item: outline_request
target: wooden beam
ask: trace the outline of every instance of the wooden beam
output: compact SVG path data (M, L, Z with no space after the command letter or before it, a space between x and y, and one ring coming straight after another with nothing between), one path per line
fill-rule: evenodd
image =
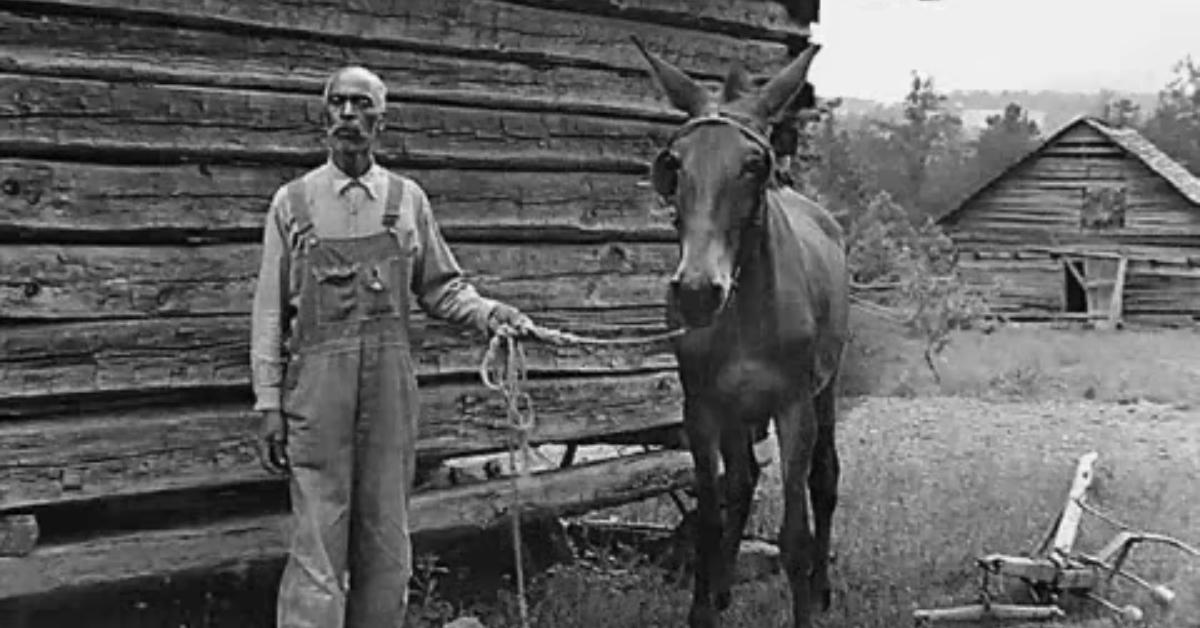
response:
M1121 257L1118 263L1117 271L1109 309L1109 324L1115 327L1120 323L1123 315L1124 307L1124 295L1127 278L1128 268L1128 258Z
M502 0L515 4L565 11L617 17L622 19L679 26L728 34L734 36L787 42L807 38L811 30L807 25L796 24L789 16L783 2L731 0Z
M239 161L315 166L325 159L319 96L240 89L199 89L188 87L0 74L0 102L11 103L0 131L0 154L42 158L67 157L149 164L201 162L228 163ZM510 169L641 173L674 125L601 117L491 110L457 106L412 103L389 111L390 124L380 137L379 154L386 163L428 167Z
M245 519L233 519L202 527L141 531L64 545L40 547L23 559L0 561L0 599L50 592L72 587L110 583L128 579L230 567L250 562L280 559L283 555L287 517L276 515ZM519 485L520 510L529 517L568 516L642 499L685 486L691 480L691 456L685 451L665 451L614 459L538 474ZM489 527L506 524L513 495L511 481L506 478L473 485L417 494L411 504L411 529L416 537L470 534Z
M1064 259L1062 263L1069 271L1079 284L1081 287L1086 285L1086 280L1076 267L1074 261L1069 259Z
M273 480L259 465L253 443L260 418L248 403L190 404L54 416L15 422L0 422L0 473L5 479L0 491L0 512L54 504ZM530 381L524 388L538 414L529 440L535 445L613 438L680 424L682 415L677 377L672 371L641 375ZM451 457L502 451L516 438L501 396L477 385L426 385L420 388L421 406L417 451L423 463Z
M1083 511L1081 504L1093 480L1094 463L1098 457L1098 452L1089 452L1079 458L1067 499L1062 511L1050 549L1050 559L1061 567L1066 567L1068 556L1072 553Z
M282 0L265 0L248 4L224 0L20 0L23 10L51 15L80 15L91 19L231 33L250 38L326 42L348 49L379 47L488 58L514 63L608 67L629 73L645 73L644 61L628 37L634 33L683 69L718 79L731 61L740 59L751 73L786 65L784 44L746 36L746 27L760 26L756 35L773 38L788 37L788 31L761 27L767 21L741 6L726 6L722 22L738 33L716 32L720 24L710 20L702 30L694 21L685 28L673 27L675 20L696 15L680 9L653 12L662 19L633 21L582 12L578 6L552 10L496 0L407 0L403 4L361 5L324 4L304 7ZM206 50L203 57L221 53Z
M303 166L132 166L36 160L0 159L0 237L15 241L77 240L142 245L147 242L228 241L259 243L268 202L281 184L303 173ZM597 173L442 170L401 171L424 188L445 236L452 242L461 238L519 240L543 243L557 239L583 241L626 237L675 241L668 210L661 206L650 187L640 185L642 175Z
M393 33L394 40L362 40L356 34L299 30L257 37L242 27L183 27L151 18L132 20L102 14L83 15L51 9L50 14L0 12L0 40L7 44L0 56L0 67L15 73L62 77L232 88L267 89L318 95L331 68L353 62L372 68L392 87L390 99L399 103L450 104L531 111L603 115L659 121L681 121L684 115L670 108L651 81L634 73L645 68L619 67L572 57L566 45L535 53L494 47L481 51L442 46L441 42L409 41L401 32ZM669 54L681 44L689 46L694 30L674 40L668 33L685 32L675 28L660 28L643 36L656 49ZM715 84L730 59L719 60L720 68L698 68L705 84ZM771 59L776 68L783 59ZM747 38L734 45L748 45Z
M261 256L261 247L258 243L203 246L121 246L21 245L0 247L0 305L6 318L39 321L198 315L249 314ZM663 306L667 276L678 263L678 246L666 244L631 243L527 245L458 243L450 246L458 260L480 292L534 310Z
M217 316L23 326L0 328L0 416L21 416L41 412L40 408L81 403L76 396L118 396L133 399L156 392L215 389L238 393L249 384L249 319L244 316ZM615 345L550 345L530 342L527 346L527 365L533 376L618 374L672 368L676 365L669 341ZM482 334L422 318L412 325L414 358L419 377L476 381L486 339ZM661 332L661 313L644 312L638 325L605 325L603 310L530 313L543 320L557 320L558 326L591 336L628 336Z

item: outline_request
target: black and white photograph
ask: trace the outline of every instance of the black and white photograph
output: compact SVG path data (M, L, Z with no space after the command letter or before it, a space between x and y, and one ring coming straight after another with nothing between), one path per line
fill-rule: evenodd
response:
M0 0L0 628L1200 628L1200 0Z

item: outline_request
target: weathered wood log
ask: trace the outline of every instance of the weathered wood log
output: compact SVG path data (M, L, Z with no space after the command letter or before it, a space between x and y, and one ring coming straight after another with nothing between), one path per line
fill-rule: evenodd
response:
M141 407L123 411L51 416L19 422L0 422L0 471L5 479L0 490L0 512L48 504L266 481L272 479L258 463L253 442L259 418L247 402L187 406ZM534 446L626 434L679 424L681 415L677 378L671 371L640 375L529 381L525 386L537 415L530 441ZM474 384L421 386L421 413L417 451L424 463L449 457L503 451L516 437L501 396Z
M304 171L302 167L160 166L129 166L29 160L0 160L0 238L27 240L73 240L144 244L149 239L165 242L193 239L259 242L266 209L276 188ZM668 213L639 175L592 173L437 170L400 171L420 184L427 194L442 230L447 239L533 240L538 242L630 237L668 241L674 238Z
M617 19L570 10L549 10L495 0L408 0L403 3L367 4L332 2L299 5L282 0L243 1L222 0L22 0L26 11L77 14L120 19L129 22L232 32L248 36L330 41L351 47L373 45L496 58L512 62L545 65L599 66L644 72L643 60L628 38L632 33L657 46L681 68L715 77L722 75L729 61L739 58L751 73L786 63L784 45L745 36L745 22L729 20L729 27L743 32L730 34L670 26L682 12L655 12L663 23ZM788 32L759 27L756 32L776 39ZM766 23L766 19L751 17L754 23Z
M0 416L34 414L41 408L69 402L68 397L83 395L140 395L162 391L214 388L240 388L249 384L249 319L244 316L154 319L143 321L116 321L9 327L0 329L0 399L5 399ZM668 342L616 345L548 345L530 342L526 350L529 372L537 376L624 373L674 367L674 358ZM413 326L413 352L419 377L476 379L486 340L480 333L421 318ZM660 315L645 318L641 327L565 325L590 335L628 335L641 328L653 333L663 329L650 324L648 319L661 320ZM594 318L594 312L563 311L556 315L585 319Z
M21 560L0 561L0 599L142 577L211 569L280 558L285 550L286 517L276 515L227 521L202 527L146 531L93 539L74 544L41 547ZM519 502L522 513L532 519L572 515L650 497L688 484L691 473L691 455L681 451L666 451L620 458L539 474L519 483ZM506 478L473 485L417 494L413 497L410 524L415 537L469 534L507 522L513 497L511 480Z
M441 41L414 41L403 31L388 32L387 38L364 39L351 32L339 33L320 30L264 28L264 37L247 36L247 24L206 24L187 29L144 14L140 20L99 12L76 14L51 5L48 14L0 12L0 40L7 43L0 55L0 70L55 76L284 90L319 94L320 83L334 66L355 62L376 70L393 88L392 97L401 102L439 102L544 111L609 114L637 118L676 120L681 117L660 96L651 81L630 74L638 67L616 67L572 57L571 47L560 42L548 54L543 47L532 60L530 52L492 46L477 50L444 47ZM771 3L755 3L743 8L716 1L697 7L658 7L656 2L622 7L635 12L627 18L662 26L641 36L669 57L681 45L690 46L698 29L735 34L734 46L745 46L757 33L770 40L795 42L804 36L793 26L759 28L754 13L767 9L761 17L773 21ZM713 84L728 64L741 54L722 59L718 67L695 68ZM720 15L734 9L733 22ZM773 67L786 60L780 55Z
M15 156L104 156L111 160L144 163L220 162L241 161L314 165L325 158L319 96L236 89L212 89L0 74L0 152ZM389 111L389 125L380 137L379 152L383 161L423 166L602 171L639 173L673 126L664 124L590 116L500 111L445 105L411 103Z
M545 7L565 11L622 17L626 19L650 21L694 29L721 32L735 36L783 42L794 37L808 37L810 28L791 19L783 3L772 0L514 0L504 0L509 3Z
M0 39L8 44L0 53L0 70L18 74L232 88L268 89L317 95L332 68L353 62L373 69L390 87L389 100L398 103L450 104L517 110L607 115L666 122L681 119L660 97L651 83L607 67L521 63L508 60L502 50L485 55L397 48L381 43L358 45L306 38L248 37L243 34L131 23L122 19L75 16L30 16L0 12Z
M735 36L785 42L806 41L812 30L806 25L799 25L790 18L782 3L769 1L723 0L504 0L511 3L559 10L611 16L632 20L720 32Z
M249 313L262 250L256 243L194 247L182 246L159 247L22 245L0 247L0 307L9 319L39 320ZM661 303L666 279L678 260L677 246L649 243L627 243L523 246L461 243L450 246L480 292L535 310L559 308L595 308L657 305Z
M6 558L27 556L37 544L39 534L39 527L36 517L32 514L20 514L0 515L0 562Z

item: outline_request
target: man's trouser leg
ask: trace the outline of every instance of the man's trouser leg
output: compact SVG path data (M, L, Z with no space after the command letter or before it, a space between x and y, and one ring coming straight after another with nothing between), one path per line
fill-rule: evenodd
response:
M415 468L415 451L418 398L409 349L405 343L364 342L362 389L359 410L357 473L350 540L351 578L348 618L348 628L398 628L403 625L407 604L408 584L411 573L411 547L408 529L408 499Z
M292 530L289 551L277 602L278 628L340 628L345 625L346 599L345 581L350 525L355 416L358 390L354 378L344 374L358 374L358 351L343 351L324 354L306 355L302 363L289 366L299 369L295 386L285 392L284 409L287 415L288 451L291 467Z

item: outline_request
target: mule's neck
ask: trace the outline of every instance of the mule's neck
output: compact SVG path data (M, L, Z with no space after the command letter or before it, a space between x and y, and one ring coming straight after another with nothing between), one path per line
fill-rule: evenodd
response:
M755 210L760 218L743 230L739 247L737 284L731 297L731 310L730 324L734 327L733 331L742 337L769 336L775 313L773 276L770 271L772 260L767 231L769 202L765 193L760 207Z

